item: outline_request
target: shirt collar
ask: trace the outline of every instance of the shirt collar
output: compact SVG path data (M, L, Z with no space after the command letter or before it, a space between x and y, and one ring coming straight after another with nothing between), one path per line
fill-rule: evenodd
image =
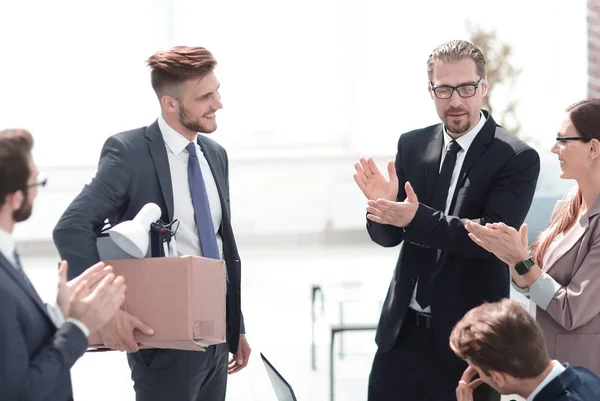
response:
M168 125L162 116L158 116L158 123L163 139L167 146L172 152L176 156L183 151L190 142L184 137Z
M480 119L477 125L468 132L455 140L461 146L462 150L466 152L472 143L479 132L480 132L487 120L484 114L480 110ZM446 149L449 142L454 139L448 134L445 126L443 126L444 149Z
M565 371L565 367L559 362L555 360L551 361L554 365L551 371L529 396L526 401L532 401L542 389L558 376L564 371Z
M15 244L12 238L11 234L1 229L0 230L0 250L9 261L14 264L15 263L14 256L15 248Z

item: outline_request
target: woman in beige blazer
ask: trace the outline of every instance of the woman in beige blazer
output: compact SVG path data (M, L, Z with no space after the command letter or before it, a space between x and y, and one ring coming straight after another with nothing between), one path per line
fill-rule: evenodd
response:
M567 109L565 118L552 150L558 157L561 169L561 178L575 180L578 186L556 205L549 226L530 248L531 254L527 249L527 226L523 225L519 232L501 222L482 226L469 222L465 225L471 239L509 265L514 287L527 294L536 307L536 319L544 331L549 352L554 359L585 367L600 375L600 99L591 99L576 103Z

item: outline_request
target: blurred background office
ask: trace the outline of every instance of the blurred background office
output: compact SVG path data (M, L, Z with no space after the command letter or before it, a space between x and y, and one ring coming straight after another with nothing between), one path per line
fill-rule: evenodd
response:
M400 133L440 121L427 91L426 59L435 46L450 39L480 40L490 64L500 63L490 106L496 119L515 129L541 153L542 169L536 197L528 218L533 236L546 225L555 200L574 184L558 179L558 162L550 150L565 107L587 96L600 96L600 0L520 0L486 1L477 0L404 2L376 0L218 0L122 0L86 1L4 0L0 1L0 127L26 127L37 138L33 156L50 181L40 193L31 219L17 227L14 233L35 286L46 299L54 297L57 255L51 241L51 230L70 201L93 176L103 141L114 133L152 123L160 112L144 61L157 50L180 44L206 46L216 57L224 109L218 113L219 128L212 136L229 150L232 217L243 263L243 305L249 342L254 350L248 369L230 378L227 400L276 400L258 354L262 351L294 387L299 400L330 400L330 328L374 326L399 249L383 249L371 243L364 228L365 200L352 180L353 164L360 156L374 156L380 166L393 157ZM133 400L126 358L118 352L87 354L73 369L75 397L82 400ZM367 378L375 349L372 329L335 336L335 400L366 400Z

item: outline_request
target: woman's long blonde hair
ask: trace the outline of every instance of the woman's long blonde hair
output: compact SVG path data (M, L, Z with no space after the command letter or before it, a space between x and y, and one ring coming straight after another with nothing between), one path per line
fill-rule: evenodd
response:
M583 201L582 195L580 189L576 188L565 198L565 202L553 216L548 228L542 232L535 242L532 244L531 248L534 262L541 268L543 267L543 258L550 245L556 236L569 230L574 224L579 215Z

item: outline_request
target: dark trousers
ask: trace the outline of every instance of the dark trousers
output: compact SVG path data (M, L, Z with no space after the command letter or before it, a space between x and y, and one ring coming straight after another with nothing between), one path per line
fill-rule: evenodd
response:
M439 361L438 357L435 351L433 332L424 326L420 321L418 326L413 314L409 314L405 320L395 344L391 350L386 352L377 351L369 378L368 401L456 401L456 388L466 366L449 366ZM483 383L474 392L474 401L500 401L500 394Z
M228 348L226 343L206 348L206 352L156 349L141 350L127 355L137 401L224 401L226 392L228 355Z

